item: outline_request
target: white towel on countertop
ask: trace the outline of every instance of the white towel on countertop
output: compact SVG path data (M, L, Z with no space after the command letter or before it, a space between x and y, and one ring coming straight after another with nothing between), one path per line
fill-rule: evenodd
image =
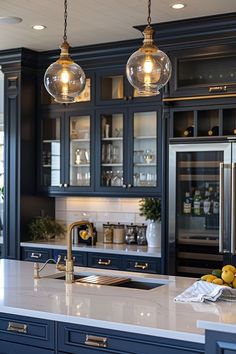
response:
M203 302L206 300L211 301L215 301L221 297L226 300L226 299L231 297L231 295L233 299L235 296L236 290L226 286L222 286L205 281L196 281L193 285L188 288L183 292L175 298L175 301L180 302Z

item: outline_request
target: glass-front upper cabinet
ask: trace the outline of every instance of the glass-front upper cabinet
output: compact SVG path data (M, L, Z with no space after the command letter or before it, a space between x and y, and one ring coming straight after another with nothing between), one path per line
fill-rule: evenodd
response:
M124 113L117 111L118 112L111 111L107 111L107 112L99 114L100 134L99 133L101 142L100 147L100 156L99 160L101 161L100 168L100 186L102 187L115 189L113 188L122 188L123 184L124 159L123 154L124 156Z
M40 184L43 188L54 187L61 187L62 182L61 169L61 117L59 113L58 115L45 115L43 118L41 123L42 127L41 158L41 179Z
M135 187L157 187L157 123L157 111L151 111L149 112L134 112L133 115L133 170L132 179L133 177L132 185Z
M158 193L160 186L160 177L161 173L160 169L161 147L160 142L159 111L154 107L149 110L137 109L127 109L119 110L115 108L109 109L98 112L98 122L99 126L98 133L98 141L100 141L97 151L96 165L96 170L101 171L97 180L96 188L105 192L124 194L150 195L154 193Z
M236 74L235 62L236 54L232 47L218 46L216 52L216 47L210 47L199 50L199 48L195 49L189 49L173 52L170 58L175 65L173 67L172 80L170 80L170 97L179 96L215 95L217 94L221 95L235 93L236 91L236 84L235 80Z
M90 147L91 143L90 136L91 138L91 120L90 115L80 115L76 116L72 115L74 116L70 116L70 146L69 151L70 155L69 162L69 186L73 186L84 187L91 186L91 167L90 163L91 149Z
M154 100L159 102L161 95L149 97L144 95L141 95L131 86L126 77L125 69L125 65L121 66L122 67L109 68L105 70L98 71L96 75L96 102L98 105L111 104L116 104L127 103L129 104L133 102L142 102Z

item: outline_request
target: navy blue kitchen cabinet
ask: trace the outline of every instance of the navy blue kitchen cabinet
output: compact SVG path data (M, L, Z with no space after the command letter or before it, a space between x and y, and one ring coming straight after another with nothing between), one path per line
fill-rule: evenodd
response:
M132 87L128 80L126 76L126 70L125 63L121 64L114 65L113 66L111 62L106 69L100 69L96 71L96 106L113 105L124 105L132 106L132 104L146 104L152 102L156 104L161 102L162 94L154 96L147 96L138 94L137 90Z
M96 353L101 353L134 354L151 354L155 353L166 354L191 354L204 353L204 345L200 344L151 336L130 333L119 331L103 329L96 327L79 326L71 324L62 323L58 323L58 347L59 351L70 354L85 353L95 354Z
M39 262L45 262L49 259L53 257L53 250L45 248L39 248L23 247L25 248L21 248L21 259L26 261Z
M139 106L135 108L117 107L107 107L96 111L96 120L94 116L94 110L78 110L67 108L60 111L54 110L44 110L41 117L41 132L39 154L40 167L38 177L39 191L51 196L64 195L77 195L138 196L160 196L161 190L162 163L161 158L162 154L161 109L160 105L150 106Z
M206 340L205 353L208 354L220 354L218 353L225 354L235 354L236 352L236 341L235 334L231 333L214 331L206 330Z
M72 111L69 107L58 109L49 110L44 110L41 116L40 141L39 158L40 166L38 178L39 191L52 195L68 194L75 195L79 189L80 194L91 193L94 189L94 147L91 142L94 135L94 122L93 111L83 110L76 110L74 105Z
M134 271L142 273L162 274L163 272L161 264L161 258L156 257L152 257L118 254L102 252L97 251L98 252L80 251L73 251L74 262L75 266L87 267L105 269L109 269L127 271ZM21 259L25 261L39 262L42 263L48 259L53 257L56 262L60 254L61 260L63 262L66 256L67 251L65 250L41 248L25 247L21 247Z
M55 323L52 321L45 320L22 316L0 313L0 338L1 336L0 344L1 348L0 353L5 354L26 354L53 354L55 346Z
M228 138L235 139L236 131L236 122L235 118L236 112L236 108L235 104L230 103L222 105L216 103L215 101L205 105L199 100L198 104L192 105L180 104L176 107L170 109L169 124L169 135L170 139L176 142L180 141L186 142L200 141L205 139L209 142L215 140L220 140Z
M95 189L100 194L123 196L160 196L161 192L161 175L162 168L161 125L161 116L162 114L160 105L144 105L133 108L127 108L123 105L118 107L107 107L97 110L96 121L96 134L95 141L97 141L95 170L97 175Z

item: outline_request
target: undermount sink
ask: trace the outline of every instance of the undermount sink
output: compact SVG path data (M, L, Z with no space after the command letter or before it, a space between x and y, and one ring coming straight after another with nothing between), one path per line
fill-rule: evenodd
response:
M149 290L168 284L169 280L155 279L151 279L136 277L123 277L121 278L113 275L111 276L105 276L101 274L95 274L88 272L81 273L76 273L74 276L75 283L88 284L92 285L97 284L95 285L112 286L130 288L138 289L143 290ZM65 280L65 273L58 273L45 277L48 278L61 280ZM98 280L94 282L90 280L94 278L96 279L101 278L99 279L110 278L111 282L102 283ZM111 281L114 279L114 282Z

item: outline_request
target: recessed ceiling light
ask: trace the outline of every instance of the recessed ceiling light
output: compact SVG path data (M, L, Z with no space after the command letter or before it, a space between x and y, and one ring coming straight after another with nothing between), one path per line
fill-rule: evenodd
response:
M182 9L187 6L185 5L187 4L180 3L176 3L171 5L172 8L177 10Z
M0 17L0 24L16 24L22 22L22 18L10 16L3 16L5 17Z
M44 30L46 27L47 26L41 25L34 25L31 27L35 30Z

